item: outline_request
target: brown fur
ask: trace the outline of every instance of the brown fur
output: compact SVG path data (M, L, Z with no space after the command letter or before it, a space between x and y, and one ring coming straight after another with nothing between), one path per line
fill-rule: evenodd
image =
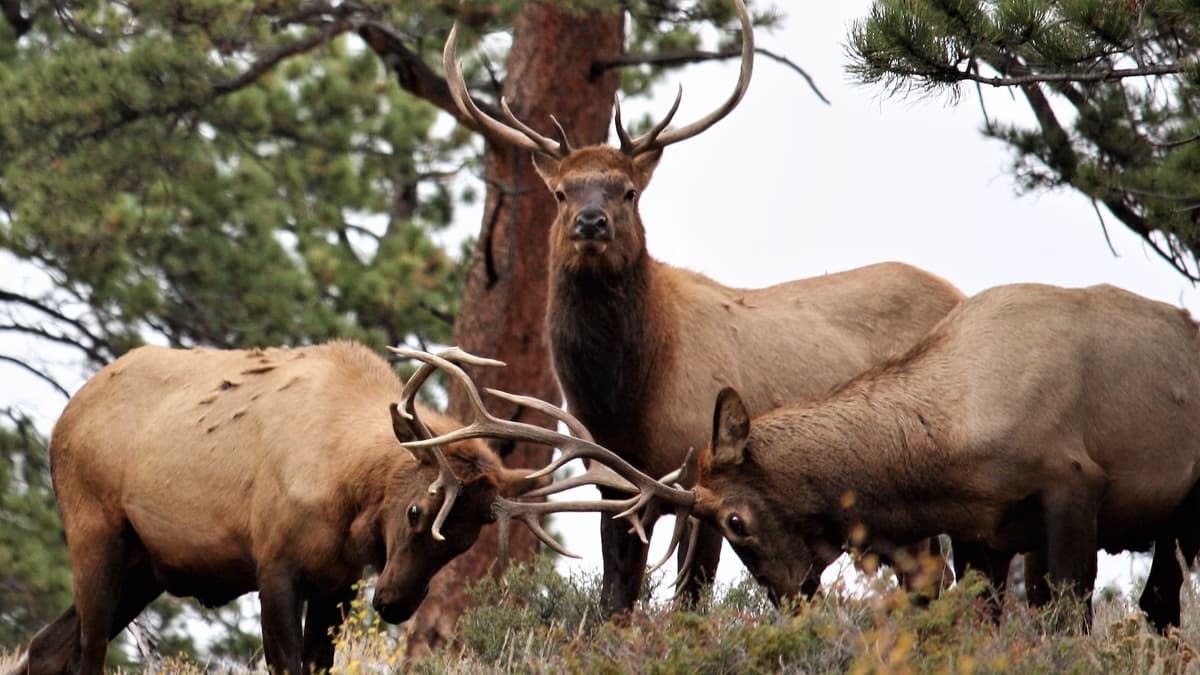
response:
M959 544L1001 557L1031 550L1044 558L1050 577L1084 596L1094 583L1097 550L1144 550L1154 543L1156 557L1141 605L1159 628L1178 624L1181 574L1173 556L1177 542L1190 565L1200 543L1200 336L1187 312L1106 285L1077 290L1027 284L994 288L965 301L905 356L873 368L825 396L763 413L742 429L751 415L731 390L718 399L710 459L702 476L697 515L722 528L757 578L777 596L793 594L849 543L858 540L885 548L945 532ZM734 515L747 533L731 532Z
M401 448L387 408L398 399L402 384L386 361L357 343L337 342L307 348L239 351L145 347L132 351L100 371L71 399L53 431L50 448L54 484L65 527L74 575L74 605L33 639L25 671L33 673L72 671L101 672L107 642L163 590L216 606L258 589L262 601L264 649L268 665L278 672L330 667L334 653L329 629L341 625L338 604L353 598L352 585L369 565L380 571L374 603L387 621L405 620L421 601L432 573L474 542L481 526L492 519L490 504L496 493L517 494L531 487L520 472L506 469L486 445L474 440L451 446L447 457L465 487L443 529L447 541L435 542L428 532L442 497L427 492L438 470ZM434 433L445 433L459 425L425 409L421 414ZM416 526L408 524L411 507L419 508ZM300 611L307 602L307 619L301 632Z
M709 406L721 387L732 386L743 392L751 411L761 412L829 389L889 355L908 348L964 297L948 282L905 264L889 263L757 289L728 288L702 275L664 264L650 257L637 205L662 151L629 157L613 147L594 146L579 149L561 160L535 154L535 166L559 202L558 216L550 228L551 274L547 329L555 369L569 406L603 444L651 475L662 475L679 466L689 447L702 447L708 442ZM605 558L604 601L610 612L630 609L639 587L646 548L606 523L603 550ZM607 228L601 235L587 237L576 226L577 216L587 209L603 211ZM698 560L702 578L715 570L720 538L711 532Z

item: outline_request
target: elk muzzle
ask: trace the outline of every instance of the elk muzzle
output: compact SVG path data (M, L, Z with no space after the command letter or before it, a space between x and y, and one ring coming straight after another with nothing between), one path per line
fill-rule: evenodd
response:
M397 589L377 585L372 604L379 616L387 623L397 624L407 620L413 615L428 593L428 585L423 586L417 593L401 593Z
M594 207L587 207L579 212L575 218L571 233L571 239L574 243L577 251L581 253L602 254L613 239L613 231L608 217L604 210Z

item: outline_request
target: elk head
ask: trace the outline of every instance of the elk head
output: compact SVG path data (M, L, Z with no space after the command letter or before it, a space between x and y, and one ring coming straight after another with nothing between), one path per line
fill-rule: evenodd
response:
M556 138L546 137L517 118L502 97L500 107L506 121L498 120L481 111L469 95L460 64L456 63L457 24L450 32L442 58L451 95L463 113L476 122L486 135L532 152L535 168L557 201L558 210L551 234L551 255L571 271L620 272L645 254L644 230L637 205L666 146L700 134L732 111L744 96L752 73L754 43L751 19L742 0L734 0L742 31L741 69L735 90L723 105L703 118L681 128L666 130L681 101L681 87L668 114L644 134L631 139L621 120L619 100L614 100L615 124L621 147L596 145L573 149L562 126L551 116Z
M699 483L694 515L717 526L755 579L766 588L772 601L777 604L800 593L810 597L819 586L821 572L841 554L840 547L829 544L823 534L829 527L818 518L805 516L820 510L804 508L805 495L793 476L780 476L763 464L756 454L764 449L755 445L747 407L733 388L725 388L719 394L714 412L711 448L700 456Z
M708 522L719 528L756 581L765 587L773 603L778 604L801 593L810 597L819 587L821 572L842 554L835 525L820 518L821 508L803 503L810 491L803 490L803 471L787 473L774 466L766 467L759 456L764 448L756 444L747 408L733 388L725 388L719 394L714 412L711 446L703 452L689 454L684 466L673 479L681 489L691 488L694 502L690 509L690 517ZM677 531L669 546L668 557L681 539ZM666 495L667 502L679 509L683 504ZM679 576L687 575L690 561L685 561Z
M645 476L614 454L594 444L585 427L565 411L537 399L488 389L490 395L532 408L564 423L577 437L566 436L538 426L497 418L488 412L473 381L458 364L504 365L498 361L477 357L453 348L438 355L406 349L391 349L400 355L424 362L405 385L400 402L390 408L396 437L421 462L421 476L437 475L427 488L414 491L411 480L397 486L385 517L384 540L387 558L377 584L373 606L387 622L407 620L424 598L430 577L443 565L473 544L484 524L498 521L501 562L505 557L509 522L515 518L526 524L537 537L558 553L575 557L541 527L539 516L562 511L602 511L627 519L645 537L639 515L654 497L681 504L681 509L691 508L690 493L671 488ZM414 395L430 374L440 367L463 384L476 416L472 423L435 438L416 413ZM533 474L506 468L494 453L470 439L495 438L550 445L564 450L556 461ZM583 484L607 485L636 493L630 499L541 502L514 501L514 497L542 497ZM611 468L596 464L583 475L552 484L550 476L559 467L578 456L606 462Z
M499 458L478 440L465 440L443 446L407 449L419 462L417 472L398 472L392 478L383 518L384 565L380 572L373 603L382 618L395 624L410 617L425 597L430 579L439 569L474 543L483 525L494 521L493 504L499 499L511 498L548 484L549 477L528 478L527 472L505 468ZM426 362L410 378L401 394L401 402L390 407L394 434L402 445L429 438L432 434L418 415L414 401L416 393L436 367ZM496 361L477 357L452 349L443 356L458 362L476 365L503 365Z

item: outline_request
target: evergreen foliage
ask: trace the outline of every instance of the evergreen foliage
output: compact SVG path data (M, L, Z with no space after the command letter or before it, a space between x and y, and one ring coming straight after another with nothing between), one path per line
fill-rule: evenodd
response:
M57 616L70 604L71 575L62 529L49 478L47 457L43 440L29 419L12 409L3 412L4 424L0 426L0 645L15 645L25 642L43 625Z
M948 92L957 99L965 85L1015 88L1028 104L1037 125L1032 127L986 119L984 134L1007 143L1014 153L1017 184L1026 190L1068 187L1083 193L1148 242L1163 258L1192 280L1200 280L1200 4L1196 0L875 0L868 16L851 26L848 48L851 74L864 83L882 86L894 94Z

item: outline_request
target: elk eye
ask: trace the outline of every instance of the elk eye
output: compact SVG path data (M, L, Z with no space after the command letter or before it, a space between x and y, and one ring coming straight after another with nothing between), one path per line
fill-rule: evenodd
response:
M625 193L624 197L625 201L631 202L635 199L636 195L636 190L630 189Z
M735 514L731 514L727 520L728 529L735 535L738 537L746 537L748 535L745 523L739 515Z
M561 190L556 190L554 194L555 197L558 202L561 203L565 202L566 198L565 193Z
M420 518L421 512L420 507L416 505L413 505L408 509L407 516L410 527L415 527Z

